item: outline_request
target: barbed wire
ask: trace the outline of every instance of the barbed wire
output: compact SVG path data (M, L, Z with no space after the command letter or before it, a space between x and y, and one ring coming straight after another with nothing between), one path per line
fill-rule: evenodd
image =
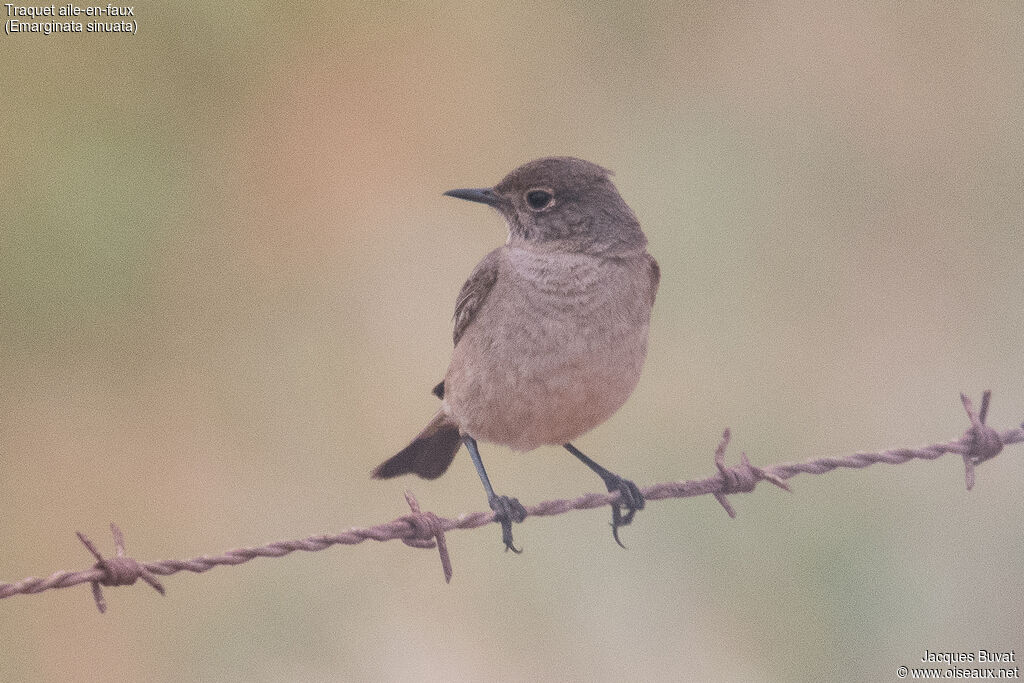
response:
M280 557L296 551L319 551L335 545L353 545L368 540L382 541L399 540L412 547L438 549L446 582L451 581L452 567L445 539L445 532L461 529L473 529L495 522L494 511L466 513L454 518L442 518L431 512L422 512L412 492L404 494L411 512L384 524L363 528L351 528L340 533L316 535L302 539L277 541L266 545L234 549L215 556L202 556L190 559L140 562L126 554L123 533L115 523L110 525L114 540L115 556L105 558L88 537L78 531L79 539L97 560L92 568L78 571L58 571L44 578L30 577L15 583L0 583L0 599L89 583L99 612L104 613L107 605L100 586L131 585L141 578L162 595L165 591L157 576L166 576L183 571L201 573L218 566L233 566L261 557ZM839 468L863 468L877 463L900 464L916 459L934 460L948 453L961 454L964 463L966 489L974 486L976 466L1000 453L1004 446L1024 442L1024 426L999 432L985 425L991 392L984 391L980 411L975 411L969 397L960 395L971 425L959 440L913 448L899 448L759 467L752 464L744 452L738 465L726 466L725 454L730 438L730 430L726 429L713 456L718 473L704 479L659 483L640 490L647 501L712 494L732 518L736 513L725 496L753 491L760 481L767 481L789 492L787 480L799 474L824 474ZM585 510L618 503L620 493L588 493L573 499L545 501L526 508L527 516L553 516L573 510Z

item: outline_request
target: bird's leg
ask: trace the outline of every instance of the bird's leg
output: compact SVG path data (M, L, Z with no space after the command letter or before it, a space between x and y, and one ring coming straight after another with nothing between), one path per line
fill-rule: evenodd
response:
M602 478L609 493L620 492L620 502L613 505L613 518L612 523L614 540L622 547L626 548L619 539L618 532L619 527L627 525L631 523L636 512L644 508L645 500L636 484L606 469L591 459L570 443L565 443L564 447L589 468ZM625 514L622 513L622 507L626 508Z
M502 538L507 550L511 550L516 553L522 552L513 545L512 522L518 523L523 521L527 514L526 509L516 498L505 496L498 496L494 491L484 467L478 450L476 440L465 433L462 438L469 451L471 458L487 494L489 506L495 513L495 518L502 526Z

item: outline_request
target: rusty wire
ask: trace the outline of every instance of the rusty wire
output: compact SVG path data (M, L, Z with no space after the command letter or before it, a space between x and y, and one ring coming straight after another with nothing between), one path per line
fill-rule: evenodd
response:
M132 585L139 577L163 595L164 589L157 577L184 571L202 573L217 566L242 564L258 557L280 557L296 551L319 551L334 545L354 545L367 540L384 541L398 539L413 547L438 549L446 582L451 580L452 567L445 539L445 532L483 527L495 521L493 511L467 513L454 518L445 518L421 511L414 495L405 492L411 512L384 524L363 528L352 528L336 534L325 534L230 550L216 556L202 556L190 559L141 562L126 555L122 532L116 524L111 524L116 556L105 558L88 537L79 532L78 537L97 560L92 568L78 571L58 571L44 578L30 577L15 583L0 583L0 599L89 583L98 609L104 613L106 605L100 586ZM985 425L991 392L985 390L980 411L975 411L969 397L960 394L971 425L959 440L913 448L900 448L760 467L754 466L743 452L738 465L726 466L725 452L731 434L727 428L713 456L718 473L705 479L660 483L641 489L647 501L712 494L732 518L736 513L726 498L729 494L752 492L759 481L766 481L788 491L787 480L801 473L822 474L841 468L863 468L877 463L900 464L916 459L934 460L948 453L959 454L964 460L966 488L970 491L975 481L975 467L998 454L1004 446L1024 442L1024 426L999 432ZM570 511L596 508L619 502L617 493L588 493L574 499L546 501L527 508L527 516L552 516Z

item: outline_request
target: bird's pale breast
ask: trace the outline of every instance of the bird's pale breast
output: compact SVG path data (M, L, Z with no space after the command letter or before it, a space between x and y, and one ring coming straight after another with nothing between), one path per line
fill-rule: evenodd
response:
M645 254L609 259L583 254L552 253L528 248L507 247L502 251L497 282L457 345L445 382L445 408L464 432L478 439L503 444L518 450L529 450L544 444L564 444L605 421L624 403L635 387L645 358L653 288L650 263Z

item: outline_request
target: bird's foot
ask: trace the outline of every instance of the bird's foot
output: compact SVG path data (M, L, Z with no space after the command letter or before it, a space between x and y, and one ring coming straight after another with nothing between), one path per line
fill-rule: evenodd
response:
M620 496L620 502L612 505L612 523L614 540L620 547L625 548L618 535L618 529L631 523L637 511L645 508L645 500L638 486L633 482L617 475L612 474L604 479L609 493L619 492ZM621 509L625 507L625 514Z
M489 501L489 506L495 513L495 520L502 525L502 539L507 551L511 550L517 554L522 551L514 546L512 531L512 522L519 523L526 519L527 513L525 507L514 497L494 495Z

